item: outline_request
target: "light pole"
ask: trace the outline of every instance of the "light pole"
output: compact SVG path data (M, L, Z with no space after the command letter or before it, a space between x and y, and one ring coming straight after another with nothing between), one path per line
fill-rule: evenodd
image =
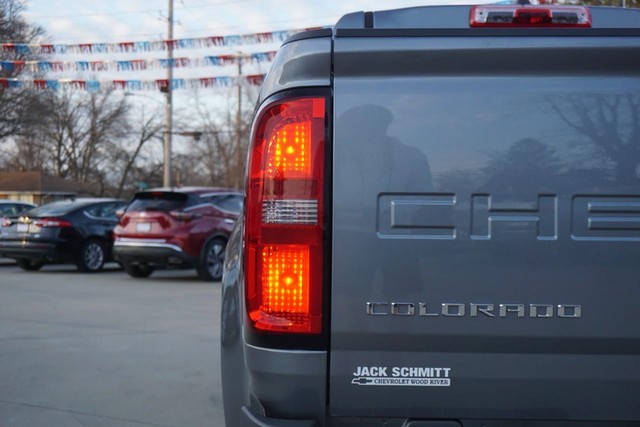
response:
M168 84L166 88L166 108L165 112L166 120L166 128L164 138L164 152L163 175L163 187L170 188L172 184L171 174L172 128L172 91L173 69L173 0L168 0L168 31L167 54L168 61L167 76Z

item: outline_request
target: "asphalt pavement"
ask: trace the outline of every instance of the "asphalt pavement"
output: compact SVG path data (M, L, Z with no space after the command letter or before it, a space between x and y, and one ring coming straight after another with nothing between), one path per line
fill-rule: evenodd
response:
M219 329L220 283L198 281L194 271L159 271L147 279L132 279L115 265L98 274L79 274L73 266L46 266L39 272L24 272L13 264L0 263L0 427L74 427L79 426L120 427L151 426L174 427L224 426L219 363Z

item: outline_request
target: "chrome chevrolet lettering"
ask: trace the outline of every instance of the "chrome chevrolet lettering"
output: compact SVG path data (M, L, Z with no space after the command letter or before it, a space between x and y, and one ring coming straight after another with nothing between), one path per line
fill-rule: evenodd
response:
M504 318L510 317L517 318L527 317L532 318L582 318L582 306L574 304L536 304L504 303L500 304L482 303L444 303L432 305L425 302L414 303L404 302L378 302L366 302L366 314L373 316L389 316L446 317L486 317L493 318L497 317Z
M462 201L458 195L451 193L403 194L385 194L379 198L378 210L380 219L378 227L378 235L385 238L444 240L453 240L467 238L479 241L499 240L506 235L515 236L529 236L542 241L556 241L569 236L572 240L602 242L609 241L640 241L640 228L637 219L640 214L640 195L621 196L589 195L572 196L570 206L561 206L562 200L556 194L539 194L534 198L527 198L505 201L491 194L472 194L469 200ZM561 209L571 208L571 216L562 224L559 213ZM454 215L455 211L464 212L463 204L469 204L468 215ZM531 233L518 233L527 227ZM625 216L617 214L624 211ZM468 232L463 231L469 226Z

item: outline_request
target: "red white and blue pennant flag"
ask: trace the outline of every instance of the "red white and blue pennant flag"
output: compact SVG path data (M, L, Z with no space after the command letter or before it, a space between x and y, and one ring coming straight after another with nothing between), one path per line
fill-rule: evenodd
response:
M201 58L192 58L182 57L171 59L144 59L97 61L0 61L0 71L13 72L19 72L27 70L33 73L52 72L81 72L88 71L92 72L135 71L154 69L167 69L171 63L172 68L189 68L234 65L240 61L244 64L249 63L266 63L272 61L276 52L272 51L241 55L227 55L205 56Z
M64 88L78 89L90 91L111 90L139 91L148 90L166 90L169 86L169 80L165 79L147 80L88 80L66 79L53 80L49 79L34 79L0 78L0 89L31 89L58 90ZM215 88L235 86L239 84L245 84L258 86L263 83L265 75L260 74L256 75L230 76L183 79L171 79L171 90L202 88Z
M39 54L92 54L145 52L166 50L171 46L175 49L194 49L216 47L233 47L245 45L251 45L273 43L281 43L291 35L310 29L300 29L237 35L216 36L196 38L151 41L105 43L57 44L36 44L0 43L0 52L22 54L20 55Z

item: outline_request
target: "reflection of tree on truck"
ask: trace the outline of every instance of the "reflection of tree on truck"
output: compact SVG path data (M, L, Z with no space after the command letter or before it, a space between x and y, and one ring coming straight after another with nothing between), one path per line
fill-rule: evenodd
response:
M549 100L552 107L558 114L564 122L578 133L588 138L588 142L592 143L606 158L613 162L612 175L610 179L621 185L640 185L640 151L638 147L640 143L640 96L629 94L625 95L566 96L559 99Z

